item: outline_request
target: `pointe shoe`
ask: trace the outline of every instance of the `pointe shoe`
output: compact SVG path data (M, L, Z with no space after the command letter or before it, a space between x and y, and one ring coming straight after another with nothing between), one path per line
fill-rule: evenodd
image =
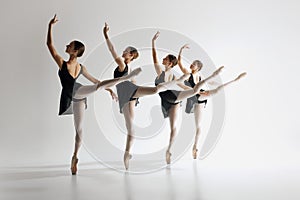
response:
M75 156L72 157L71 166L71 171L72 175L76 175L77 171L77 168L78 158Z
M140 67L138 68L137 68L131 71L128 75L128 79L133 78L131 77L137 76L140 72L141 74L142 69Z
M213 76L216 76L221 73L221 72L224 68L224 66L222 66L216 70L213 74Z
M180 77L176 80L178 83L184 82L186 80L190 77L190 74L186 73L188 74L185 74Z
M236 81L246 76L248 74L245 72L243 73L242 73L234 80Z
M129 166L129 161L132 157L132 155L128 152L126 151L124 155L124 165L126 170L128 170Z
M166 153L166 163L169 164L171 163L171 155L172 155L168 150Z
M197 155L198 149L194 148L192 154L193 154L193 158L196 159L197 159Z

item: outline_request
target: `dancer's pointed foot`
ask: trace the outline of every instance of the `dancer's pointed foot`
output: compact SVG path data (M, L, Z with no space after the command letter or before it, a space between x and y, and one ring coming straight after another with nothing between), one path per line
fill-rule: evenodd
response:
M72 175L76 175L77 171L77 168L78 158L75 156L72 157L71 166L71 171Z
M137 68L133 70L128 74L126 78L129 79L130 79L138 75L142 70L140 67L138 68Z
M166 163L169 164L171 163L171 155L172 155L168 150L166 153Z
M129 166L129 161L132 157L132 155L127 151L125 151L124 158L124 165L126 170L128 170Z
M190 75L191 74L187 73L183 75L176 80L177 83L181 83L188 79L190 76Z
M224 68L224 66L222 66L218 68L213 74L213 76L216 76L221 73Z
M198 149L197 148L193 148L192 155L193 153L193 158L196 159L197 159L197 155Z
M242 73L234 80L237 81L242 78L246 76L248 74L245 72L243 73Z

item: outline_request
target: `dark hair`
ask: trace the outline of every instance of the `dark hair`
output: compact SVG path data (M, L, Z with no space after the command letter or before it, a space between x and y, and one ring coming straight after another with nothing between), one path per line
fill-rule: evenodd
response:
M130 54L134 55L133 56L132 60L138 58L139 54L137 49L134 47L130 46L126 47L129 48L130 52Z
M171 54L170 54L167 56L169 60L172 64L172 68L173 67L176 65L177 65L178 60L177 60L176 56L175 56Z
M73 41L74 43L74 50L78 50L78 52L77 57L81 57L83 54L85 50L85 47L83 43L79 41L75 40Z

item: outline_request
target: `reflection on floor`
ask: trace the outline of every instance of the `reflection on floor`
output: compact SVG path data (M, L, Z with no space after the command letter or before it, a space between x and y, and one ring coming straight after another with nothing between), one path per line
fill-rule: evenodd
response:
M2 168L0 172L0 200L36 200L98 200L102 199L107 200L183 200L254 200L281 200L285 199L294 200L300 200L299 184L300 186L300 178L299 171L271 170L236 169L205 165L202 161L198 160L181 160L173 165L153 173L135 174L120 172L101 166L97 163L81 164L77 175L75 176L70 175L69 166L65 165L57 166L46 166L26 167Z

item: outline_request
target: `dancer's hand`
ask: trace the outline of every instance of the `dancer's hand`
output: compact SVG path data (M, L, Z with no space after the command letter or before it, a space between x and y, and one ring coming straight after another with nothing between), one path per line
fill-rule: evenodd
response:
M57 17L56 13L53 18L50 20L49 25L50 26L54 25L58 20Z
M157 31L152 40L153 41L155 41L159 36L160 32L158 31Z
M189 48L188 44L184 44L186 45L183 45L180 49L178 56L178 60L176 61L178 61L178 65L182 72L186 74L186 73L190 73L189 69L185 68L182 63L181 60L181 56L183 49L189 49Z
M118 97L112 90L111 93L110 93L113 101L119 102L118 101Z
M105 21L105 24L103 30L104 35L106 35L108 33L109 29L109 27L107 23Z
M180 50L182 51L184 49L190 49L189 45L187 44L186 44L182 46Z
M58 53L55 48L54 43L53 45L52 29L52 25L54 25L58 20L56 14L54 16L49 22L47 34L47 38L46 42L48 49L49 50L52 57L55 61L60 69L62 68L63 63L63 59Z
M117 102L118 101L118 97L117 96L113 91L112 89L108 88L104 89L109 92L112 98L112 100L113 100Z

